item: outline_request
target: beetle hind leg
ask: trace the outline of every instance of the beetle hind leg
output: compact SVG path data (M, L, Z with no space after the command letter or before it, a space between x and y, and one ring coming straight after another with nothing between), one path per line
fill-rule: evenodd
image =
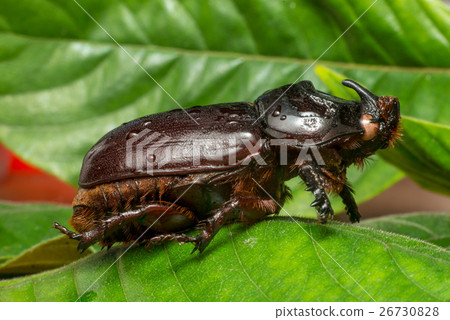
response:
M144 233L151 229L153 232L165 234L167 239L171 232L175 232L178 230L184 230L194 225L197 221L195 215L187 209L168 202L164 202L160 201L142 206L134 210L127 211L110 217L101 221L97 227L91 230L78 234L69 230L55 222L54 227L71 239L79 240L78 249L84 251L90 246L98 242L109 247L115 242L128 242L142 238L144 242L143 234L136 234L129 238L123 238L123 234L119 235L115 232L123 229L127 224L134 223L147 228ZM180 242L184 241L182 237L174 237L174 239ZM194 239L184 238L185 242L193 242Z
M60 225L59 223L55 222L54 223L54 228L59 230L61 233L65 234L71 239L80 240L81 238L81 234L77 234L77 233L71 231L65 227Z
M145 248L149 251L150 246L156 245L160 245L168 241L175 241L181 244L196 242L198 238L191 236L190 236L183 234L161 234L148 239L145 245Z
M82 251L80 252L84 252L88 247L97 242L97 241L91 232L80 233L80 234L74 232L61 225L56 222L54 222L54 228L57 229L62 233L66 235L71 239L77 240L79 241L77 249Z

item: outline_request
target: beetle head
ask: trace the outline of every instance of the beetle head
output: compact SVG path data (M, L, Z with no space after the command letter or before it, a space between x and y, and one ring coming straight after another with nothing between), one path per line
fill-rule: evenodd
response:
M348 79L342 81L342 84L355 90L361 98L362 108L361 125L364 130L362 138L362 144L366 150L374 151L380 148L387 148L388 146L393 144L398 135L400 119L400 105L397 97L385 96L378 97L354 81Z

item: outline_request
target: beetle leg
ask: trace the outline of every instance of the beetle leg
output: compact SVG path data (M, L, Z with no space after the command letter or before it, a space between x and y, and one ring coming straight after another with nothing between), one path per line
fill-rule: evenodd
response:
M78 249L82 251L86 250L90 246L103 239L114 231L121 225L125 222L136 220L146 213L147 205L146 207L136 210L129 211L116 216L113 216L101 222L100 226L92 230L78 234L71 231L55 222L54 227L71 238L79 241L78 245Z
M256 221L257 221L270 214L277 213L279 209L277 204L274 200L254 197L250 198L237 196L224 204L221 208L215 210L215 213L209 218L203 221L200 221L196 227L199 225L203 226L203 230L197 237L195 246L192 253L197 250L201 253L208 245L223 225L238 217L237 214L240 213L239 217L242 222L250 223ZM280 202L284 203L284 199Z
M102 221L98 227L92 230L78 234L71 231L57 223L54 224L54 227L71 238L79 241L78 248L83 251L93 244L104 239L109 235L120 228L123 224L132 222L134 221L144 226L153 227L153 230L157 228L157 223L164 221L162 224L167 223L166 219L171 217L173 215L181 215L187 219L183 222L187 224L190 222L194 223L195 219L191 217L192 213L187 210L183 210L183 208L170 203L151 203L135 210L131 210L108 218Z
M145 246L146 249L149 250L149 247L153 245L159 245L165 242L166 241L176 241L180 244L182 244L192 242L196 242L196 237L190 236L183 234L163 234L152 237L148 240Z
M126 220L134 220L140 216L141 214L134 216L128 215L124 216L124 214L130 213L128 212L117 216L114 216L103 221L100 226L92 230L78 234L69 230L55 222L53 227L57 229L62 233L66 234L70 239L78 240L79 241L77 249L82 252L92 245L105 238L109 234L114 231ZM111 244L108 244L108 248L109 248Z
M341 192L339 194L343 201L346 207L347 213L349 217L349 218L352 223L359 222L361 216L358 209L357 205L353 196L353 191L349 186L345 185L344 185Z
M58 229L61 233L66 234L70 239L79 240L80 240L82 236L81 235L71 231L65 227L60 225L59 223L55 222L54 223L54 228Z
M302 166L299 170L299 174L301 178L305 183L307 187L305 190L313 193L315 200L311 204L311 206L316 207L317 214L319 219L321 223L325 223L329 218L333 219L334 212L331 205L324 187L323 182L320 170L317 166L310 164Z
M221 207L215 211L214 215L204 221L205 227L203 231L196 237L195 246L191 253L194 253L197 249L201 254L208 245L213 238L224 224L230 221L234 218L236 213L239 212L238 205L238 201L234 199L227 202Z
M77 249L82 251L83 252L90 246L98 241L97 236L97 229L96 229L86 232L78 234L69 230L65 227L55 222L54 223L54 228L58 229L61 233L65 234L71 239L77 240L79 241Z

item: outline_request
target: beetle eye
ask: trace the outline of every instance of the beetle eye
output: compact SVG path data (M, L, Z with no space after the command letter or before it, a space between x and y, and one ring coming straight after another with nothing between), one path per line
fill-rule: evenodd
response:
M395 97L393 105L394 106L394 110L397 110L397 113L400 109L400 103L397 97L396 99Z

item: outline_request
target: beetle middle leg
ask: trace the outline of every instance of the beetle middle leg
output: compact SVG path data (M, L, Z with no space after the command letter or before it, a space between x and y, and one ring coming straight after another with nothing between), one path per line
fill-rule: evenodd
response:
M221 207L213 212L213 215L201 223L205 226L203 230L196 238L195 246L192 252L193 254L197 249L201 253L205 249L216 234L224 224L231 221L236 215L239 211L238 206L238 201L235 199L231 199L233 200L228 201Z
M239 217L242 222L251 222L259 220L268 215L273 214L279 211L278 204L274 201L275 200L255 197L235 197L228 201L221 207L213 212L213 215L201 223L204 227L202 232L197 236L195 246L192 253L197 250L201 253L208 245L223 225L232 221Z

